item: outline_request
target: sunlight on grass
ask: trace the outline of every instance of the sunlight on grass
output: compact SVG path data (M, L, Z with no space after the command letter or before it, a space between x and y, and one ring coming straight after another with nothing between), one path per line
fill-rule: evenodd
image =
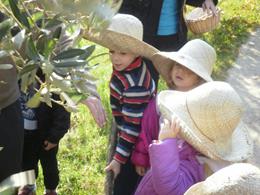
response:
M224 80L226 76L226 71L234 62L238 54L239 48L246 40L250 32L260 25L260 19L259 15L260 7L258 0L221 0L218 5L223 12L221 16L221 20L220 24L217 29L210 33L206 33L202 36L198 35L191 35L190 33L190 38L201 38L208 42L216 49L217 55L217 62L214 68L213 78L220 80Z

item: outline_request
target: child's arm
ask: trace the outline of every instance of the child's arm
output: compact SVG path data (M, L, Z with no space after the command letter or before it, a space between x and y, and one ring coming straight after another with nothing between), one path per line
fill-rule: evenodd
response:
M53 103L51 108L50 109L49 107L52 118L52 125L50 129L50 133L47 139L47 141L53 143L53 144L57 144L61 138L65 135L70 127L70 113L64 109L64 107L55 103ZM58 95L54 94L53 95L53 99L58 100L60 100L59 99Z
M119 125L120 130L121 134L120 132L119 138L114 157L114 159L123 164L126 163L127 160L131 154L133 147L136 142L140 132L141 128L141 121L145 107L146 107L151 95L150 91L143 88L140 88L136 87L133 91L129 90L125 92L124 102L122 108L122 112L123 116L122 119L120 127ZM139 91L141 92L136 92L135 90ZM142 94L146 94L145 96Z
M135 147L132 153L131 160L134 165L135 165L135 169L138 175L143 176L150 165L149 161L148 146L145 145L145 141L143 139L146 139L142 137L144 136L144 131L142 130L137 141L135 145Z
M148 146L146 145L143 137L141 137L143 134L142 130L139 136L140 136L137 141L135 145L135 147L132 153L131 160L134 165L141 166L147 168L149 168L150 164L149 161Z
M104 127L104 126L106 122L106 114L100 99L98 97L94 96L89 96L88 98L82 101L82 103L86 105L89 109L93 117L97 124L100 128Z
M202 171L202 166L194 159L189 159L183 160L180 158L177 143L177 139L166 139L165 141L152 144L149 149L151 164L151 170L150 168L151 173L152 181L154 188L157 193L161 195L176 194L182 194L192 185L202 180L200 172Z
M156 105L156 98L154 98L150 100L150 101L144 112L143 117L141 123L141 131L140 133L131 157L132 163L138 166L141 166L146 168L146 169L150 167L148 150L149 146L152 142L152 140L158 139L159 129L159 115L157 114ZM143 171L138 171L141 172Z
M152 167L151 172L153 185L156 191L162 195L171 194L182 194L192 185L202 179L200 174L202 169L201 165L198 162L195 157L191 155L190 159L181 159L180 156L176 138L178 133L180 129L179 123L174 120L170 121L164 120L159 136L160 141L151 145L149 149L150 158Z

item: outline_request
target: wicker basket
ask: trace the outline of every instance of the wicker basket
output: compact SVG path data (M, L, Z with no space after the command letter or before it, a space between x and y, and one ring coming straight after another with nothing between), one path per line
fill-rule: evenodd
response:
M211 11L211 13L208 13L201 8L195 8L185 16L186 23L189 30L195 34L199 34L212 31L212 30L216 28L220 21L220 10L221 9L217 8L216 16L213 15Z

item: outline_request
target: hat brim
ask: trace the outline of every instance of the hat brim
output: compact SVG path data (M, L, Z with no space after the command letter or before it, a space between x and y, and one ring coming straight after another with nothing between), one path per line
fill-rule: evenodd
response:
M184 194L185 195L204 195L208 193L204 193L205 189L204 186L204 182L199 182L195 184L190 187Z
M130 36L124 34L109 30L106 29L98 34L93 34L87 31L86 30L83 34L83 38L94 42L105 47L110 49L111 50L115 50L123 52L130 53L150 59L155 53L159 52L159 50L152 46L140 40Z
M190 187L184 194L185 195L226 195L249 194L260 194L260 169L252 164L246 163L235 163L225 167L219 170L210 176L204 181L195 184Z
M170 72L175 62L176 63L180 64L183 66L187 68L196 74L207 82L214 81L204 68L193 59L186 55L181 54L178 52L160 52L152 56L152 60L154 63L155 67L160 74L161 74L164 80L168 83L172 82L170 76L169 72Z
M189 111L186 104L186 100L189 92L182 92L170 90L166 90L159 93L157 99L157 105L163 117L167 118L170 121L172 117L176 117L180 122L181 127L180 136L190 144L197 150L208 157L217 160L224 160L232 162L239 162L244 160L251 156L252 152L252 145L250 137L249 139L248 131L246 125L241 121L234 131L231 140L230 147L223 151L223 148L219 148L219 145L210 140L209 138L202 134L190 116Z

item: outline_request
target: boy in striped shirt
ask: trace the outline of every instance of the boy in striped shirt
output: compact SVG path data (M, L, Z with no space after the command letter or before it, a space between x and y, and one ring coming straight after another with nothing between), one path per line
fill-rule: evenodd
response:
M115 179L113 193L115 195L128 195L133 194L136 188L139 178L131 161L130 158L132 151L141 129L141 121L144 109L145 109L149 101L156 94L156 87L154 82L143 58L141 57L149 58L158 50L145 43L142 41L143 31L142 23L135 16L124 14L118 14L113 17L109 28L102 32L98 38L88 37L87 38L108 48L111 61L113 68L112 76L110 82L110 101L113 115L115 119L118 138L113 159L105 169L107 171L113 171Z

